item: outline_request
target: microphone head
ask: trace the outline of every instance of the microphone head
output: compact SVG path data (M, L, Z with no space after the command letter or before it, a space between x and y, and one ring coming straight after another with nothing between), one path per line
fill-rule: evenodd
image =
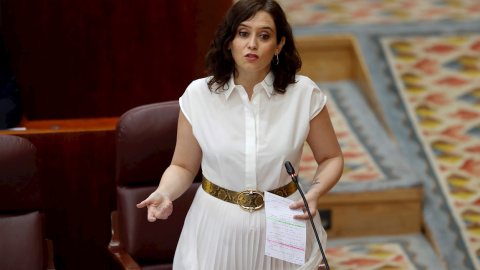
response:
M288 161L286 161L285 164L286 169L288 174L290 175L295 174L294 168L293 168L292 164Z

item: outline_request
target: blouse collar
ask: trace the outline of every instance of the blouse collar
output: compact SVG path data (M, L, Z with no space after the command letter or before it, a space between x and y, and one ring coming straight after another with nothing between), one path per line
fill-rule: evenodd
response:
M259 83L263 88L266 92L269 98L271 97L271 96L274 92L273 81L274 83L274 76L272 72L270 71L263 80ZM237 85L235 85L234 80L233 74L232 74L228 83L228 89L224 92L225 96L225 98L227 101L229 97Z

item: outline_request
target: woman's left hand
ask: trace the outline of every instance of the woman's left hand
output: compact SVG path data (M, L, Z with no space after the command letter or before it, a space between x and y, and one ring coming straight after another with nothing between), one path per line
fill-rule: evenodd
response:
M293 217L294 219L309 220L309 216L307 211L306 210L303 199L300 199L300 200L290 205L290 209L295 209L302 208L302 209L304 213L303 215L294 215ZM307 193L305 196L307 201L308 205L312 218L316 217L317 211L317 205L318 199L317 197Z

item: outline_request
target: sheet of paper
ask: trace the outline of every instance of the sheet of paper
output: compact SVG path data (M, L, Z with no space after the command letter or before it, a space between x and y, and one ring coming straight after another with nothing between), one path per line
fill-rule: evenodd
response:
M26 127L16 127L7 129L5 130L14 131L25 131L27 130Z
M293 216L297 214L303 214L302 208L293 210L288 207L295 201L293 201L268 192L265 192L264 196L266 217L266 236L265 255L287 261L295 264L302 265L305 263L306 231L306 221L294 219Z

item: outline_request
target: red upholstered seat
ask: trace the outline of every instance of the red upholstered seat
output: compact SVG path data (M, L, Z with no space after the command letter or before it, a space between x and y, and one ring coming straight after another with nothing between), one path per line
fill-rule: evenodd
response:
M38 174L35 146L25 139L20 137L9 135L0 135L0 259L0 269L30 270L35 269L53 269L53 258L51 241L45 239L45 225L40 188L40 181Z
M2 259L0 262L0 269L45 269L46 255L45 235L44 231L42 214L38 211L22 214L0 215L0 227L1 235L0 252Z
M117 262L125 269L167 269L171 269L175 250L185 218L196 191L201 183L201 173L198 174L195 181L185 194L175 201L173 214L166 220L160 220L152 223L147 221L147 209L137 209L136 204L147 198L149 194L155 190L164 171L170 164L175 148L179 110L178 101L172 101L145 105L132 109L121 116L116 126L116 172L117 194L117 211L112 213L112 240L109 245L109 251Z

